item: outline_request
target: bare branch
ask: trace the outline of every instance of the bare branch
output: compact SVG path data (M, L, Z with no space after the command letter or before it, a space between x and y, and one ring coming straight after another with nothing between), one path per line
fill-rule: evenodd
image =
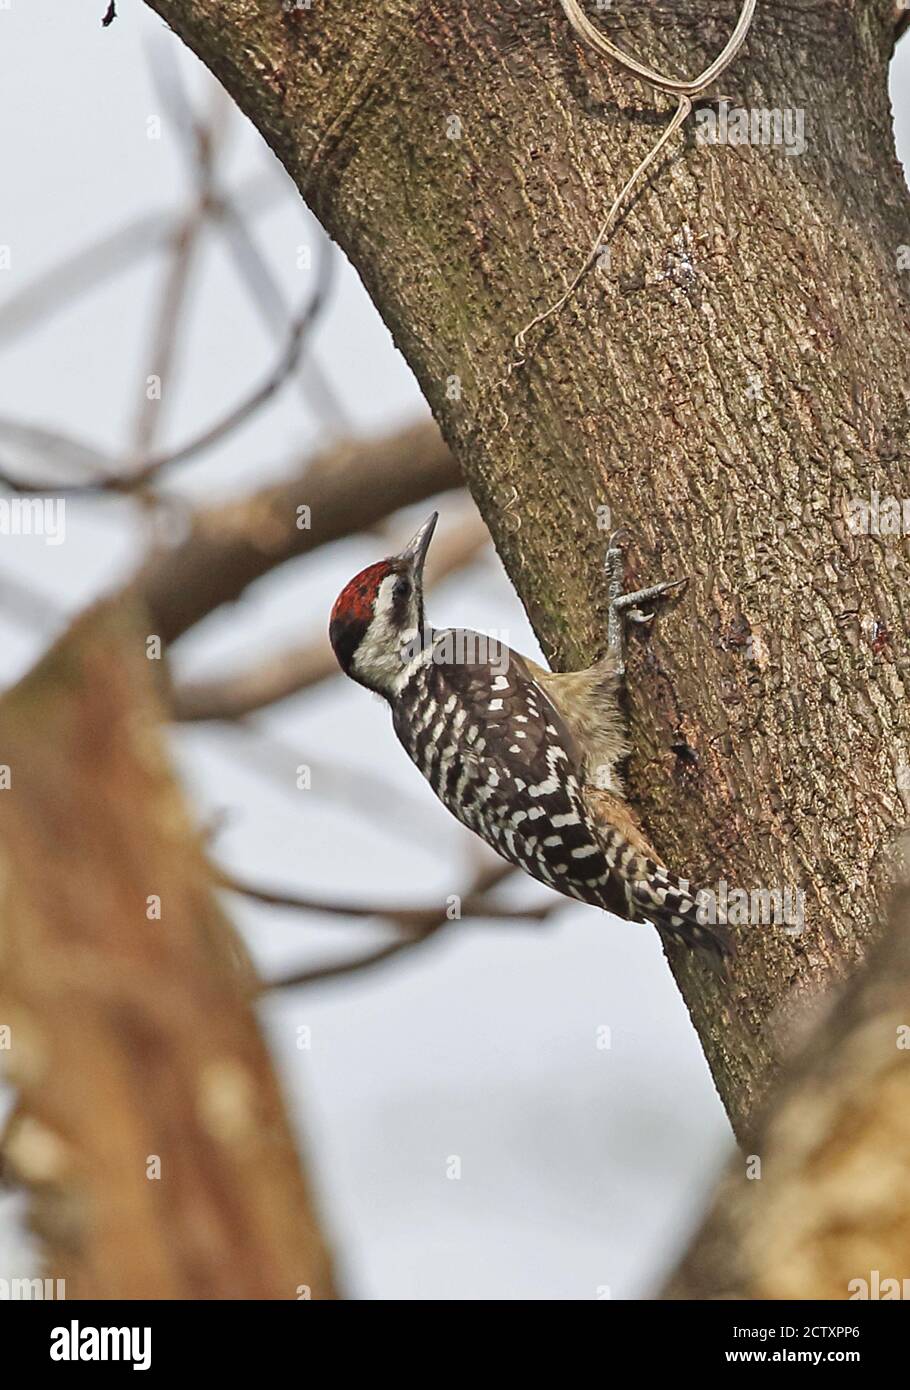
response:
M361 765L345 766L336 761L315 759L303 749L277 735L262 723L250 718L226 723L221 728L256 741L256 753L244 765L250 772L267 778L273 786L299 797L301 790L297 781L299 769L306 768L310 784L308 792L344 804L347 810L368 818L373 825L384 828L383 812L394 802L396 810L396 829L426 833L426 817L422 799L398 788L393 789L381 775Z
M184 682L173 687L171 697L172 718L178 722L197 722L215 720L233 721L303 692L339 673L338 663L324 635L304 645L287 648L257 665L221 678Z
M185 722L219 719L234 720L295 695L338 673L337 661L324 634L309 643L293 646L257 664L224 677L183 683L172 687L171 706L174 719ZM455 530L444 531L437 540L427 566L428 587L432 587L471 564L489 542L489 532L476 512Z
M298 363L307 335L324 308L331 282L331 247L321 274L309 303L293 323L284 351L264 380L251 393L219 419L182 445L147 458L129 473L98 473L106 460L100 452L94 453L99 468L91 479L83 482L62 481L45 477L34 481L27 481L0 470L0 482L17 492L91 496L108 493L119 494L135 493L173 465L185 462L211 448L236 429L260 409L278 392ZM0 421L0 431L26 440L39 434L38 428L14 421ZM74 456L84 461L93 457L90 447L45 430L47 438L67 443Z
M444 927L452 924L445 911L438 909L409 939L392 942L362 956L325 965L306 968L267 982L262 986L263 992L329 982L383 963L438 936ZM463 900L463 912L468 904L479 904L487 893L515 871L512 866L500 860L490 860L478 870ZM554 894L551 901L534 911L520 914L515 912L505 914L511 917L522 915L542 920L565 905L565 901ZM485 908L483 915L491 915Z
M436 904L419 907L348 904L264 887L245 882L216 869L214 878L220 887L265 905L347 918L365 919L380 918L411 935L421 936L439 924L441 908ZM561 904L556 896L537 907L517 908L492 902L484 892L472 892L461 898L459 921L472 916L508 920L544 920ZM507 877L509 869L507 865L502 877Z
M185 156L189 172L194 184L198 184L200 171L215 162L215 144L223 145L227 130L227 121L230 105L222 86L214 80L208 83L211 100L211 116L208 120L199 116L190 97L173 44L163 35L152 40L147 50L149 72L157 96L178 137L178 146Z
M120 271L126 270L150 253L164 248L172 242L180 218L170 213L149 213L141 216L67 258L29 283L0 306L0 348L5 347L17 337ZM283 193L282 185L274 172L248 179L232 198L232 206L239 216L254 216L269 209ZM211 215L219 216L220 202L216 194L212 199Z
M348 977L383 963L426 942L434 935L434 930L410 939L394 941L361 956L305 969L263 985L263 992L321 984Z
M154 83L189 149L195 186L195 200L175 231L171 246L171 256L159 302L148 369L143 380L157 379L162 388L158 395L143 391L134 431L133 456L139 459L147 458L160 426L167 393L162 389L171 376L176 355L181 321L186 302L194 259L208 219L219 151L223 144L227 125L227 110L223 89L212 83L212 110L207 120L196 119L189 106L171 44L157 48L151 66Z
M428 420L380 440L355 441L337 445L317 456L294 477L269 486L251 496L197 513L187 537L177 546L154 552L138 577L137 586L152 616L153 631L169 644L221 604L237 600L249 584L285 561L377 524L390 513L460 484L459 470L434 424Z
M284 336L289 320L289 314L276 281L265 259L260 252L244 219L228 197L221 199L215 222L224 235L239 275L248 289L251 303L273 332ZM321 367L316 356L311 354L307 358L304 370L298 373L299 389L309 405L333 432L349 432L350 424L348 413ZM314 218L315 235L324 241L326 235Z
M15 491L66 493L130 492L141 489L171 465L186 461L215 445L267 403L298 364L304 349L306 335L317 321L327 301L332 283L333 247L320 230L320 252L314 286L307 304L291 323L284 350L267 378L233 409L184 444L172 450L151 454L151 445L161 417L161 396L145 394L136 419L133 460L123 471L101 452L79 441L17 421L0 422L0 432L38 455L43 447L74 464L83 477L60 479L44 476L34 480L19 476L14 468L0 472L0 480ZM159 49L152 65L153 78L191 160L196 189L194 203L170 234L171 261L160 302L149 369L146 374L162 382L170 375L194 253L209 217L214 214L219 225L233 229L235 251L239 237L243 246L242 264L248 269L255 249L232 202L216 198L214 183L217 154L226 129L226 98L221 86L213 86L214 110L210 119L203 121L193 111L169 48ZM259 286L268 272L263 262L256 262Z

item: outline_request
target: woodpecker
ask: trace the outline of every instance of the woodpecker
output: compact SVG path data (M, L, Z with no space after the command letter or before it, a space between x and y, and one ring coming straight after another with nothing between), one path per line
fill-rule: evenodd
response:
M562 894L631 920L652 922L663 936L696 949L720 973L731 950L725 928L700 922L697 893L660 863L625 798L621 769L630 749L623 705L623 619L650 621L639 605L654 602L680 587L684 580L622 594L623 551L613 542L608 553L612 601L606 654L586 670L564 673L549 672L519 653L467 629L434 629L425 623L422 569L439 514L434 512L400 553L366 567L346 585L333 606L328 636L340 666L350 678L387 700L398 740L448 810L507 860Z

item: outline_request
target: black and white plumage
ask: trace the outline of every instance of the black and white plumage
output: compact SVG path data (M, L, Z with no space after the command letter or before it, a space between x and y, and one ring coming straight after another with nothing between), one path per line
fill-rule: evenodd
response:
M329 634L342 668L354 679L383 695L390 703L395 731L404 748L448 810L506 859L562 894L632 919L648 918L664 933L720 961L729 950L723 929L701 923L695 894L658 863L622 796L621 764L628 750L619 696L621 678L610 654L586 672L560 674L546 671L514 651L468 630L427 628L423 619L422 566L435 522L435 514L401 555L367 568L343 590L333 610Z

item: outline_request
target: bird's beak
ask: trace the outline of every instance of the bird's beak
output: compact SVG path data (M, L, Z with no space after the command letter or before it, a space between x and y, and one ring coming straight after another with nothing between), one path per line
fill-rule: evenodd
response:
M438 512L434 511L419 529L408 544L400 553L398 558L407 561L412 568L417 580L421 579L427 553L438 519Z

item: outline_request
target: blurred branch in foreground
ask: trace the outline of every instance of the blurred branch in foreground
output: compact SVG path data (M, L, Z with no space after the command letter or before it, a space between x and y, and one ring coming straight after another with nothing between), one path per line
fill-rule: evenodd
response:
M710 1213L663 1297L678 1299L846 1299L850 1297L902 1297L900 1281L910 1273L910 890L905 889L893 907L890 929L863 967L831 1001L804 1051L773 1096L756 1132L723 1178Z
M46 1273L66 1280L66 1297L285 1298L333 1296L329 1262L268 1057L250 1005L252 968L211 894L211 876L166 760L158 728L162 716L145 652L146 629L140 617L121 604L95 609L77 622L31 674L0 701L0 739L7 785L0 795L2 866L0 1011L6 1042L1 1052L19 1096L5 1139L4 1169L30 1189L32 1224L43 1239Z

